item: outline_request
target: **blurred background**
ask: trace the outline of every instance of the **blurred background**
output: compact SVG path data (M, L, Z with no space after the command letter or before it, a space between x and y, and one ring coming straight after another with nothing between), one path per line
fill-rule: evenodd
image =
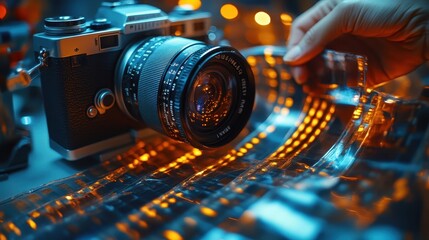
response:
M266 1L250 0L213 1L189 0L168 0L162 1L148 0L136 2L150 4L159 7L168 13L177 5L189 5L196 9L211 12L212 16L213 25L220 29L224 29L225 38L231 41L231 44L237 48L244 48L257 45L281 45L285 43L292 20L299 13L313 5L316 0L298 0L280 1L270 0ZM99 0L88 1L82 0L63 0L59 1L51 0L6 0L0 1L0 17L2 25L12 22L21 21L29 24L30 34L43 31L43 19L48 16L71 15L77 15L86 17L89 20L93 18L98 8L103 1Z

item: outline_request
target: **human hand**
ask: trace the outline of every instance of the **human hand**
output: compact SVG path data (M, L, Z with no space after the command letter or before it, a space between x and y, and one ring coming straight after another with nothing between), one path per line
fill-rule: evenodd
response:
M288 46L289 50L284 57L285 62L293 66L292 73L298 83L306 83L308 76L308 70L305 64L326 48L367 56L368 60L367 86L372 86L395 78L411 71L429 59L429 0L417 0L413 1L393 0L323 0L298 17L293 23Z

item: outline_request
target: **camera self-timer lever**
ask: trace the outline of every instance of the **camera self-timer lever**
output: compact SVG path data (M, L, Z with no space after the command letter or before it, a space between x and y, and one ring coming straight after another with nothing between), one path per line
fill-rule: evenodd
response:
M6 91L13 92L13 91L27 87L31 84L32 80L39 76L39 68L47 65L47 61L46 60L48 56L48 53L46 49L41 49L39 53L38 59L39 61L36 65L29 69L26 69L21 67L17 67L9 76L6 80L2 87L1 91Z

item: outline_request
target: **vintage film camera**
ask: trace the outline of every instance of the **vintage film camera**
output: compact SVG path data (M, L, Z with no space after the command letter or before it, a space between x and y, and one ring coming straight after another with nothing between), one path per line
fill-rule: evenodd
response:
M95 20L87 23L83 17L60 16L45 19L45 32L34 34L34 47L36 55L42 50L48 53L45 66L40 68L42 90L44 98L51 147L67 159L73 160L122 146L133 141L137 130L150 128L180 141L187 142L199 148L215 148L226 144L236 137L250 117L255 95L254 78L246 60L236 49L226 46L209 46L202 40L206 39L211 17L208 13L179 8L168 15L154 6L142 4L103 3L97 13Z

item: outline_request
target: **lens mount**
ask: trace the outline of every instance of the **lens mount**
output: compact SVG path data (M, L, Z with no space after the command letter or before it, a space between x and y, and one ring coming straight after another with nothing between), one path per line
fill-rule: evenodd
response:
M218 46L208 46L202 42L177 37L164 36L147 39L133 45L124 51L117 69L116 84L116 94L121 109L134 119L142 121L148 126L175 139L190 143L194 146L201 148L212 148L222 146L234 139L244 127L251 114L255 94L253 74L244 57L236 50L230 47Z

